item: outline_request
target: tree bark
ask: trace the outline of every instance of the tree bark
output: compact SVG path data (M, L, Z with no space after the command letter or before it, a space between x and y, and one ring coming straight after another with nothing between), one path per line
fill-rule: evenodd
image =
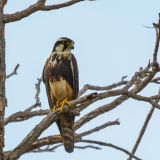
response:
M5 90L5 84L6 74L5 57L5 36L4 38L5 25L2 20L3 15L3 11L1 9L0 12L0 160L3 160L4 159L3 155L4 139L4 116L6 103Z

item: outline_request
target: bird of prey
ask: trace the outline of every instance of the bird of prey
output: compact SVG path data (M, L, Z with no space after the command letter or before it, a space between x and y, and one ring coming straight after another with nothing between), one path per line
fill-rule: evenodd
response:
M43 80L45 84L49 105L51 110L54 112L60 109L60 115L57 121L56 122L63 140L65 150L70 153L73 152L74 148L74 133L73 129L74 121L74 115L69 112L63 112L63 109L65 105L70 106L70 101L76 99L78 95L79 89L79 79L77 63L75 56L71 53L71 50L74 49L74 41L68 38L64 37L62 37L57 40L53 48L53 50L51 54L47 60L46 61L43 71Z

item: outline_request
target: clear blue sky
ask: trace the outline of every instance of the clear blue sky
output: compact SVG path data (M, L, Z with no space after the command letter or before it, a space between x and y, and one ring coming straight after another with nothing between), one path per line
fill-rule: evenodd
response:
M38 12L25 19L18 22L12 23L6 25L6 57L7 73L11 72L16 64L20 62L19 74L7 80L7 90L8 106L6 110L6 116L18 111L23 110L34 103L34 99L36 78L41 76L44 63L51 52L54 42L60 37L65 36L69 37L75 41L75 48L74 53L78 61L80 76L80 87L88 83L95 85L105 86L119 81L123 75L128 75L130 78L140 66L144 67L152 56L154 44L155 34L153 29L147 29L142 25L151 26L158 18L158 14L160 11L160 0L154 0L150 1L142 0L127 1L129 0L116 1L98 0L93 2L82 2L73 6L55 11L45 12ZM111 112L107 113L84 126L79 132L96 126L110 120L120 119L121 125L110 127L85 138L109 142L124 148L130 150L134 144L145 117L150 108L149 104L130 100ZM127 156L122 152L106 147L99 151L90 149L86 150L76 150L71 154L66 154L62 146L53 153L26 154L19 159L24 160L32 160L37 159L41 160L56 159L78 160L87 159L97 160L97 158L101 159L116 160L126 160ZM145 160L160 160L159 147L160 142L159 137L160 133L159 116L159 111L156 111L153 117L136 155ZM31 120L20 123L7 125L5 134L6 149L11 149L16 146L33 127L39 122L41 118L34 118ZM12 13L23 9L37 1L30 0L26 1L22 0L20 1L9 1L5 11L7 13ZM43 84L41 93L42 109L48 108L48 105ZM144 95L157 94L158 86L152 86L145 90ZM56 134L58 131L54 124L41 136ZM90 111L107 101L96 103L86 110Z

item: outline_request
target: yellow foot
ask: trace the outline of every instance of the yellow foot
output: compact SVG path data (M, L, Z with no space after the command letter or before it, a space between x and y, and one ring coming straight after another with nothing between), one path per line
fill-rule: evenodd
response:
M55 113L58 109L60 105L60 104L57 100L56 105L54 105L52 109L50 110Z
M60 108L60 112L62 112L66 103L68 105L71 106L71 104L66 97L61 103Z

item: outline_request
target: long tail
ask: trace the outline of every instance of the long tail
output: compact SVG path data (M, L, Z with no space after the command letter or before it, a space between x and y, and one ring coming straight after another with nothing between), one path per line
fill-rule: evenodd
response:
M66 152L70 153L74 151L74 133L73 129L74 121L74 117L68 113L62 113L64 114L60 115L60 119L57 124L59 128L61 135L63 139L64 147L66 151Z

